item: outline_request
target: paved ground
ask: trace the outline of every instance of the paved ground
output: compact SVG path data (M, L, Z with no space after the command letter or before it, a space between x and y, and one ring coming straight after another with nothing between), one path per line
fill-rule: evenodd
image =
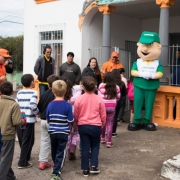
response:
M92 180L98 179L96 180L165 180L165 178L161 177L160 174L162 163L166 160L180 153L180 129L176 129L164 127L157 127L157 131L153 132L142 130L135 132L131 132L127 130L128 120L128 114L125 115L127 123L121 123L118 127L118 136L115 138L113 138L114 146L108 149L103 145L101 145L99 160L99 167L102 172L98 175L91 175L88 177L83 177L82 172L80 168L80 160L79 151L77 151L77 161L70 161L67 159L62 173L62 177L66 180L83 180L87 179ZM38 158L40 139L40 121L36 125L36 139L35 144L33 148L31 161L29 161L33 163L33 168L25 169L21 170L17 169L17 165L19 154L19 147L18 142L16 142L15 153L12 167L18 179L19 180L49 180L51 175L52 169L50 168L46 170L42 171L38 169Z

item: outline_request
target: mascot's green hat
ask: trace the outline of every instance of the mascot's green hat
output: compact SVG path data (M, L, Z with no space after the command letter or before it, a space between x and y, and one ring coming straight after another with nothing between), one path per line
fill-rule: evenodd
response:
M140 39L139 40L140 43L145 44L150 44L154 42L160 43L160 39L158 34L156 32L152 32L144 31L141 35Z

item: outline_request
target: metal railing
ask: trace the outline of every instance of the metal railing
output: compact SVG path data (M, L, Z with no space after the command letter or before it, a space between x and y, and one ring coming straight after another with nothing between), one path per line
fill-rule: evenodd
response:
M180 46L178 45L172 45L174 46L169 46L169 60L168 65L170 69L169 82L170 85L176 86L180 86Z

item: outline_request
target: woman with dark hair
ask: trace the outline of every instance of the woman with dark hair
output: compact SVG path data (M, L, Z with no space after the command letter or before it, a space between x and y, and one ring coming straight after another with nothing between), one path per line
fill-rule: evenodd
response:
M98 91L98 95L100 95L103 99L105 105L106 111L106 117L107 115L106 122L106 128L105 126L102 130L101 140L101 143L105 143L106 142L106 147L109 148L112 146L112 130L114 122L114 118L116 105L116 102L119 98L120 100L120 88L116 84L113 73L111 72L109 72L105 74L105 77L104 82L106 83L101 83L99 86ZM107 142L105 140L105 131L107 131Z
M97 60L95 57L91 57L93 58L90 58L89 62L86 68L85 67L82 73L82 79L84 77L87 72L93 72L95 75L95 79L97 83L97 88L101 82L102 82L101 77L100 71Z
M116 131L117 127L118 119L118 114L120 119L121 120L124 114L124 111L126 103L126 88L125 84L121 79L120 71L119 69L115 69L111 72L113 73L116 84L119 86L121 93L121 97L118 101L117 99L117 104L115 112L114 121L113 130L112 137L116 137L117 135Z

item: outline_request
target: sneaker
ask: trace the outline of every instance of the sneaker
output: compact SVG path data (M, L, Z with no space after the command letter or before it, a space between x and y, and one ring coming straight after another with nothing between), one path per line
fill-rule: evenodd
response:
M112 137L116 137L117 135L117 133L112 133Z
M76 156L74 152L70 152L69 156L69 160L76 160Z
M60 174L59 175L53 174L51 176L51 180L63 180Z
M101 138L101 143L104 144L105 142L105 138Z
M113 143L111 142L107 142L106 145L107 148L111 148L113 145Z
M25 166L22 166L18 165L18 169L20 169L29 168L33 166L31 165L33 164L29 163Z
M100 170L96 167L90 167L90 173L95 174L101 173L100 172Z
M83 170L83 175L86 177L90 176L89 175L89 170Z
M44 170L46 168L52 167L51 166L48 162L42 163L40 161L39 165L39 169L42 170Z

